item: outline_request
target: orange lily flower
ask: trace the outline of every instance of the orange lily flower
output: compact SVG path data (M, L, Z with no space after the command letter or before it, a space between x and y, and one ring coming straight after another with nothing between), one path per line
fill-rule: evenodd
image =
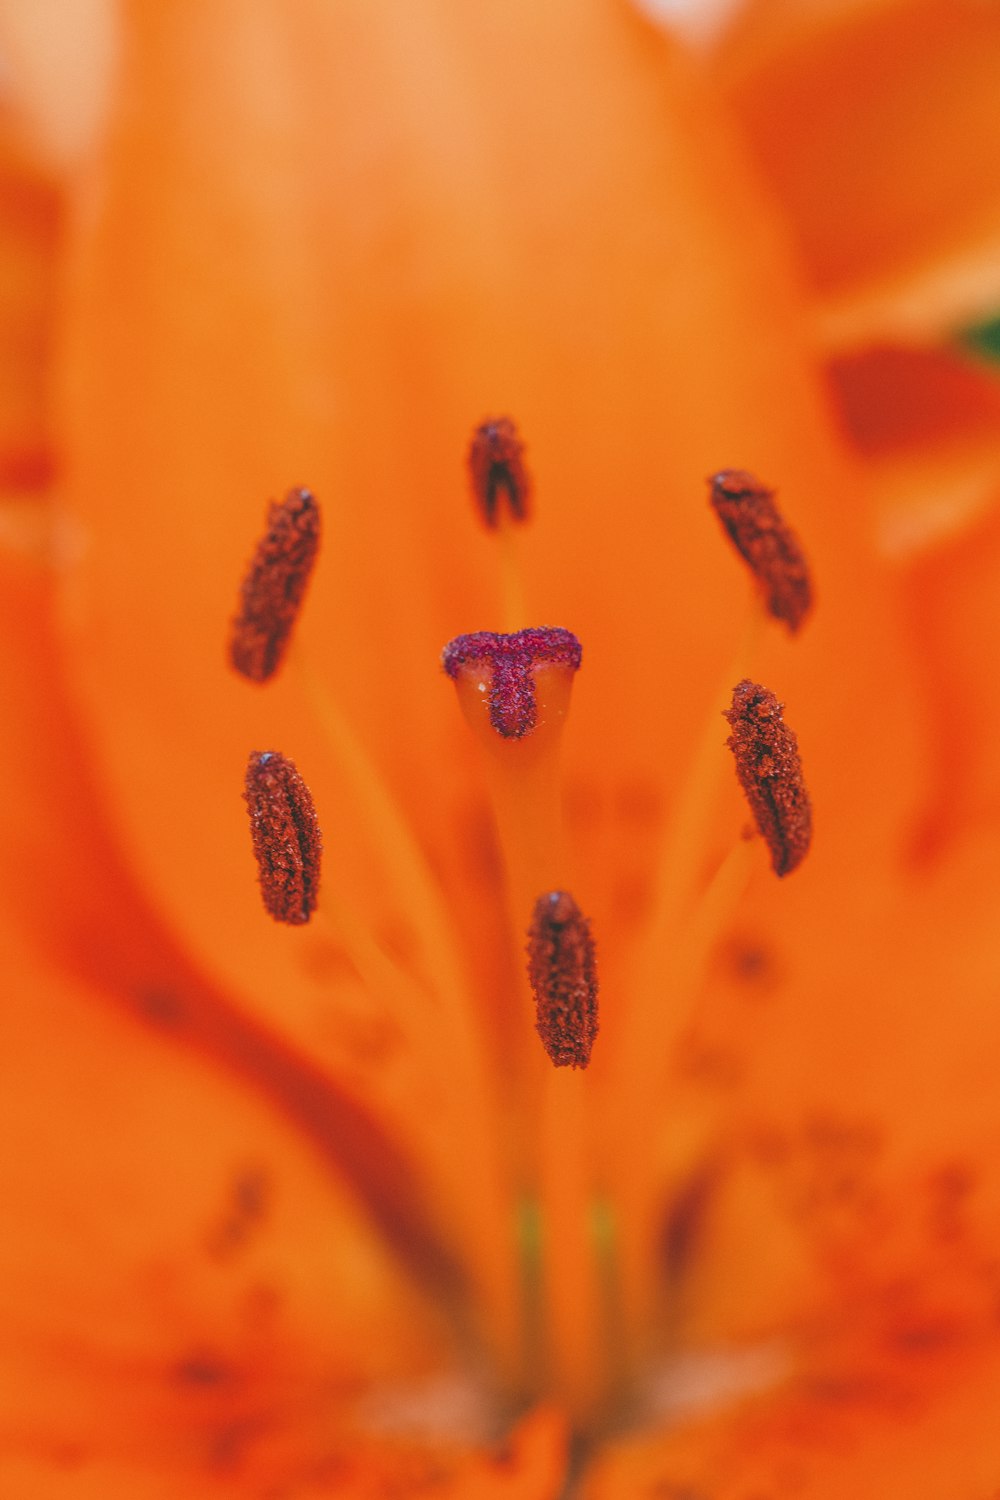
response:
M1000 380L948 336L1000 306L987 161L1000 136L983 106L1000 23L970 0L951 30L930 3L754 4L697 56L620 0L513 0L502 5L126 0L75 7L77 48L34 33L34 7L2 6L21 103L3 123L7 358L0 385L4 1058L0 1492L26 1498L431 1495L529 1500L868 1495L984 1500L1000 1483L991 1393L1000 1369L996 856L995 705L982 684L994 581ZM285 662L263 685L229 669L224 644L266 501L302 483L319 497L324 540ZM241 792L248 754L266 747L292 759L310 787L325 837L319 912L284 926L261 909ZM803 541L819 602L793 635L763 612L707 503L705 478L723 469L762 475ZM778 692L799 741L817 832L806 857L801 787L755 805L752 765L736 760L756 821L800 819L783 847L755 839L725 740L753 740L742 676ZM584 654L532 666L535 722L498 735L485 703L502 669L445 642L537 627L576 635ZM488 529L469 498L463 457L475 424L511 413L525 442L531 515ZM535 1033L527 968L542 999L592 967L577 906L596 937L600 1027L563 1045L551 1013L541 1028L554 1068ZM904 170L928 131L905 105L938 51L924 44L932 11L950 60L934 106L934 171ZM863 66L875 77L890 48L900 75L862 98L876 155L851 147L843 92Z

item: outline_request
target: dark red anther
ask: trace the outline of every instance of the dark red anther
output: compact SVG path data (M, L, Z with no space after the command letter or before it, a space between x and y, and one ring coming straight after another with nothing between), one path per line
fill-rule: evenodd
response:
M467 454L472 493L477 509L488 528L496 529L500 521L499 509L503 499L506 503L509 519L519 523L528 520L531 484L524 460L524 448L514 423L508 416L483 421L474 431Z
M586 1068L593 1044L598 1031L598 986L594 945L589 924L571 894L562 890L542 894L536 902L528 938L528 975L536 1006L536 1027L551 1062L558 1067Z
M724 713L733 731L726 743L734 754L737 774L758 830L768 845L773 869L779 877L788 874L802 862L810 846L812 831L811 805L804 782L796 734L782 721L783 706L769 690L744 678L734 689L731 707Z
M737 470L726 470L709 479L712 505L730 538L754 575L765 597L770 614L784 623L793 634L800 628L812 605L812 589L808 565L799 541L784 519L774 501L774 493L752 474Z
M261 891L265 907L274 920L293 925L308 923L318 899L322 839L311 793L293 762L276 751L251 753L247 767L244 796L248 806L254 855L257 861Z
M307 489L292 489L283 501L270 503L266 531L258 544L241 586L239 610L232 623L229 646L230 661L235 670L253 682L264 683L274 675L283 659L317 555L320 537L320 512L315 498Z
M582 660L582 645L570 631L556 627L541 627L522 630L512 634L477 632L457 637L445 647L442 657L445 672L454 679L464 667L487 667L491 675L489 705L491 726L505 739L521 739L536 727L537 717L534 670L542 665L560 665L576 672Z

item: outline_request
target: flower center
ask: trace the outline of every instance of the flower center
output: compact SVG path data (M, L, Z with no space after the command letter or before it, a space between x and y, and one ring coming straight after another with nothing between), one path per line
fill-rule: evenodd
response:
M420 1243L445 1239L466 1273L447 1295L456 1325L487 1348L500 1386L512 1403L553 1394L570 1410L580 1431L593 1431L624 1407L656 1349L664 1265L659 1238L678 1190L662 1160L672 1107L665 1088L672 1045L703 983L710 955L743 890L753 852L737 831L732 850L706 879L715 793L728 744L753 817L779 876L795 870L809 847L811 820L795 739L773 694L734 668L712 713L662 841L647 920L635 944L631 981L601 1001L614 1024L598 1038L597 960L590 922L579 907L563 818L560 749L582 646L567 628L530 626L513 534L528 518L529 479L522 442L508 417L477 427L467 460L473 497L484 524L497 537L500 590L508 633L479 630L449 642L441 660L478 747L504 862L507 927L518 980L509 993L518 1041L504 1076L499 1073L497 1048L465 977L446 894L370 756L317 673L299 663L340 775L367 816L395 902L408 912L422 957L419 970L395 956L357 915L318 897L319 833L311 798L299 771L277 750L251 756L245 789L264 905L272 917L298 926L316 915L329 922L366 986L387 1006L441 1117L441 1130L421 1133L419 1147L401 1139L400 1154L427 1190L410 1229ZM318 548L319 511L309 491L294 490L272 511L243 588L230 644L230 662L250 683L264 684L284 661ZM811 585L801 549L765 486L743 471L727 469L710 480L712 505L758 586L755 621L763 609L796 632L811 605ZM380 1094L374 1087L368 1105L377 1118ZM727 742L719 718L724 711L732 732Z

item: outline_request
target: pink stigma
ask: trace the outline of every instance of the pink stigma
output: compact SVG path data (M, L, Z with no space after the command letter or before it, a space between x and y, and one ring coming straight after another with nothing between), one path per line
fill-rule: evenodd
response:
M534 670L543 665L559 665L576 672L581 664L582 647L570 631L556 627L526 628L513 634L478 632L457 637L445 647L442 657L443 667L448 676L455 679L463 668L487 667L491 675L489 709L491 726L505 739L521 739L535 728L537 717Z

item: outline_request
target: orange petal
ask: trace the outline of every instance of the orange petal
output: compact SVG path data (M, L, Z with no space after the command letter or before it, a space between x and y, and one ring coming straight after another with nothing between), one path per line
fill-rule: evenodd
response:
M0 517L0 535L10 544L29 542L33 532L17 527L18 519L29 525L33 503L52 481L54 465L50 415L51 347L53 335L56 260L61 218L58 192L17 138L10 118L0 118L0 377L0 497L5 502Z
M885 554L901 560L949 540L974 526L1000 498L1000 376L993 367L963 356L955 349L924 350L876 347L832 361L828 378L848 435L865 461L878 543Z
M590 1482L583 1487L582 1500L615 1500L626 1493L635 1500L710 1495L716 1500L741 1500L745 1497L794 1494L805 1500L873 1500L886 1495L905 1495L908 1500L977 1500L994 1493L1000 1453L994 1407L1000 1360L995 1337L986 1331L958 1346L929 1347L908 1361L895 1360L891 1351L870 1354L867 1360L844 1369L835 1362L803 1373L796 1385L700 1422L674 1422L658 1436L623 1444L598 1463Z
M915 342L992 314L1000 300L1000 200L994 188L1000 168L1000 134L994 102L1000 55L1000 15L979 0L888 0L795 6L783 0L760 0L747 8L722 51L720 70L767 180L787 213L815 294L819 335L835 349L873 341Z
M88 778L87 754L64 698L51 632L52 589L46 574L31 564L2 562L3 651L0 666L5 712L0 729L0 755L4 769L0 821L3 835L0 886L5 909L56 966L98 991L133 1024L137 1019L165 1040L237 1077L293 1125L352 1190L386 1238L437 1294L454 1295L457 1266L433 1221L432 1167L407 1100L405 1147L392 1123L391 1093L375 1099L365 1084L373 1065L363 1052L353 1074L331 1054L317 1056L257 1021L204 976L181 951L130 879Z
M91 1471L134 1471L134 1495L157 1494L164 1475L181 1491L237 1471L259 1486L319 1462L336 1435L358 1422L358 1404L374 1381L413 1379L447 1356L443 1333L391 1264L309 1144L266 1098L143 1020L108 1007L104 995L53 970L7 928L3 945L3 1049L9 1070L2 1103L0 1187L15 1232L4 1235L0 1258L3 1336L0 1487L11 1494L35 1470L40 1477L31 1494L89 1489Z
M102 127L116 59L117 17L113 0L68 0L56 10L45 6L24 7L15 0L0 0L0 36L7 73L5 84L31 134L34 148L56 168L77 167L87 155Z
M687 1295L693 1337L710 1343L834 1325L849 1308L851 1328L902 1337L909 1328L974 1325L987 1317L995 1295L992 1246L1000 1224L1000 1191L993 1165L1000 1142L1000 1111L991 1081L1000 1065L1000 1024L990 999L1000 961L991 873L996 835L981 831L949 846L949 858L914 880L902 871L879 891L859 844L853 878L825 884L822 901L806 888L808 868L776 898L763 880L740 913L727 959L693 1020L677 1060L677 1095L712 1096L729 1114L701 1200Z
M995 828L1000 809L1000 779L995 748L1000 727L1000 710L993 686L993 664L997 648L996 619L996 582L1000 565L1000 518L995 507L984 519L937 552L917 560L905 578L905 598L915 644L923 706L924 732L930 764L927 793L915 832L917 851L929 859L941 854L963 830Z

